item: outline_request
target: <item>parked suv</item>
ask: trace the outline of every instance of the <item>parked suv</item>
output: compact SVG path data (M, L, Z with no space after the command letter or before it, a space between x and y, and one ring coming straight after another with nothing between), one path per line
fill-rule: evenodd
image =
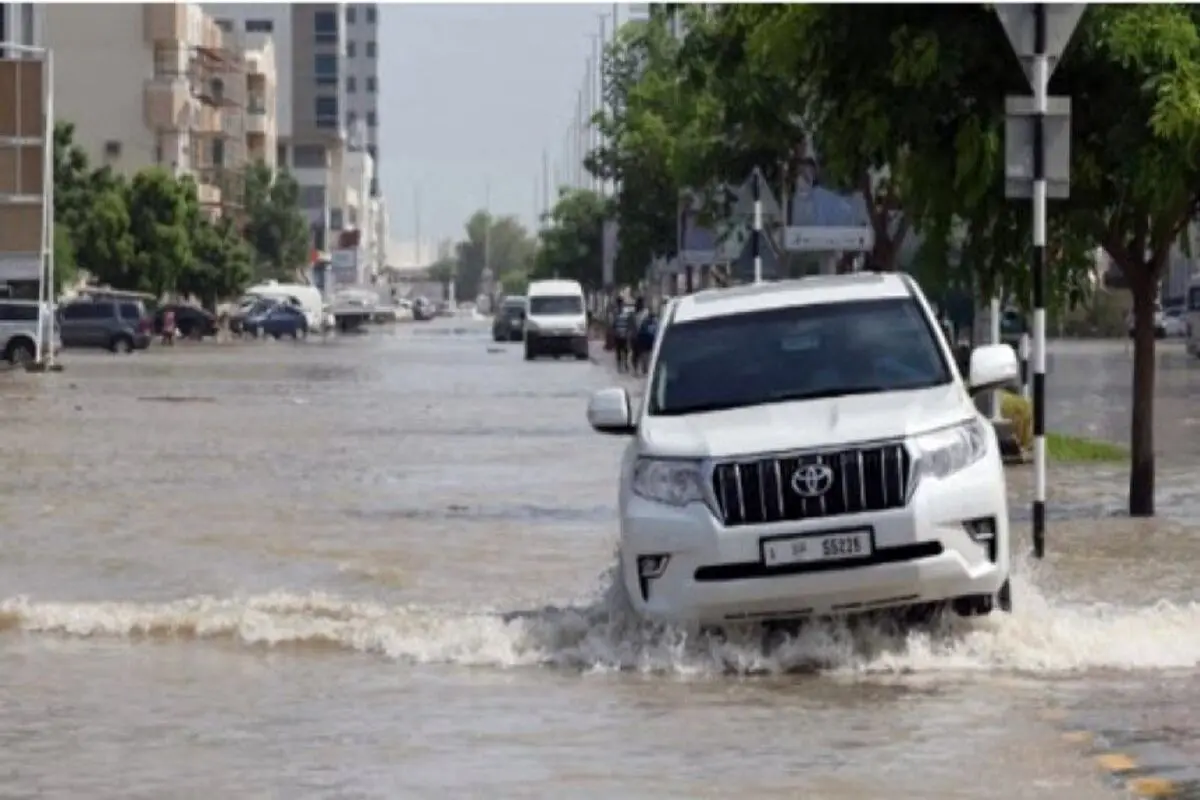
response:
M148 347L151 341L152 321L146 315L141 301L125 300L96 299L76 301L62 307L61 315L61 333L63 345L67 347L88 347L109 349L118 353L126 353Z
M1010 550L1005 480L996 434L970 397L1017 379L1016 355L1006 344L975 348L966 383L920 288L906 275L855 274L705 291L673 301L662 318L652 354L644 402L636 417L624 388L603 389L591 398L587 418L598 432L630 436L620 471L620 572L635 610L655 620L716 625L845 614L897 607L939 608L945 604L968 616L1011 607Z
M39 305L37 301L4 299L0 299L0 357L11 364L16 365L32 362L36 358L39 335ZM42 328L43 342L47 342L57 351L61 344L53 325L53 317L47 307L43 305Z

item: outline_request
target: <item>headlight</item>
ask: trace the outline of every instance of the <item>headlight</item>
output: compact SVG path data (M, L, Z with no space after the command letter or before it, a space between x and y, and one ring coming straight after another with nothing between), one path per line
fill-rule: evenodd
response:
M587 325L586 321L582 321L575 324L574 331L579 334L586 333L587 329Z
M915 478L930 476L941 480L979 461L987 453L987 423L978 417L965 423L936 431L916 437L913 441L917 451Z
M699 465L695 461L672 460L639 459L634 466L632 488L635 494L646 499L670 505L681 507L693 502L704 502Z

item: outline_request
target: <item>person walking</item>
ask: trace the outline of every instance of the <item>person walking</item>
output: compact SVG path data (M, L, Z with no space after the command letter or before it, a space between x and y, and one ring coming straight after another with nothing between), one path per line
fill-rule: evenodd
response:
M625 305L623 299L618 297L616 301L616 306L613 321L614 348L617 368L618 372L626 372L632 367L630 347L632 336L634 332L634 310Z

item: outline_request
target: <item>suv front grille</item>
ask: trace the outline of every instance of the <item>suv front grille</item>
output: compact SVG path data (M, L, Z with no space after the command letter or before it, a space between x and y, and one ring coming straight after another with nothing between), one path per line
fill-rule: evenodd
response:
M911 458L903 443L890 443L829 451L716 464L713 473L713 488L723 522L728 527L784 521L794 521L900 508L906 504ZM800 468L809 465L823 465L831 468L832 478L827 489L818 496L806 496L793 487L793 477Z

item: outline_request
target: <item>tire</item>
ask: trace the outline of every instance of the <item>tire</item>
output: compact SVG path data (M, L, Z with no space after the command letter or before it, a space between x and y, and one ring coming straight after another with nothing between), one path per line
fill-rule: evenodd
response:
M581 361L586 361L589 359L589 355L586 353L575 353L576 360Z
M23 337L13 339L8 345L4 355L5 360L14 366L21 366L30 363L34 360L36 353L36 348L34 343L30 340Z
M535 359L536 355L535 350L533 349L528 341L526 341L524 349L524 360L531 361Z
M1007 579L995 596L971 596L958 598L951 602L951 606L955 613L964 617L986 616L995 611L1006 613L1012 613L1012 599L1011 582Z
M130 354L133 350L133 341L127 336L121 335L114 338L110 344L111 351L116 354Z

